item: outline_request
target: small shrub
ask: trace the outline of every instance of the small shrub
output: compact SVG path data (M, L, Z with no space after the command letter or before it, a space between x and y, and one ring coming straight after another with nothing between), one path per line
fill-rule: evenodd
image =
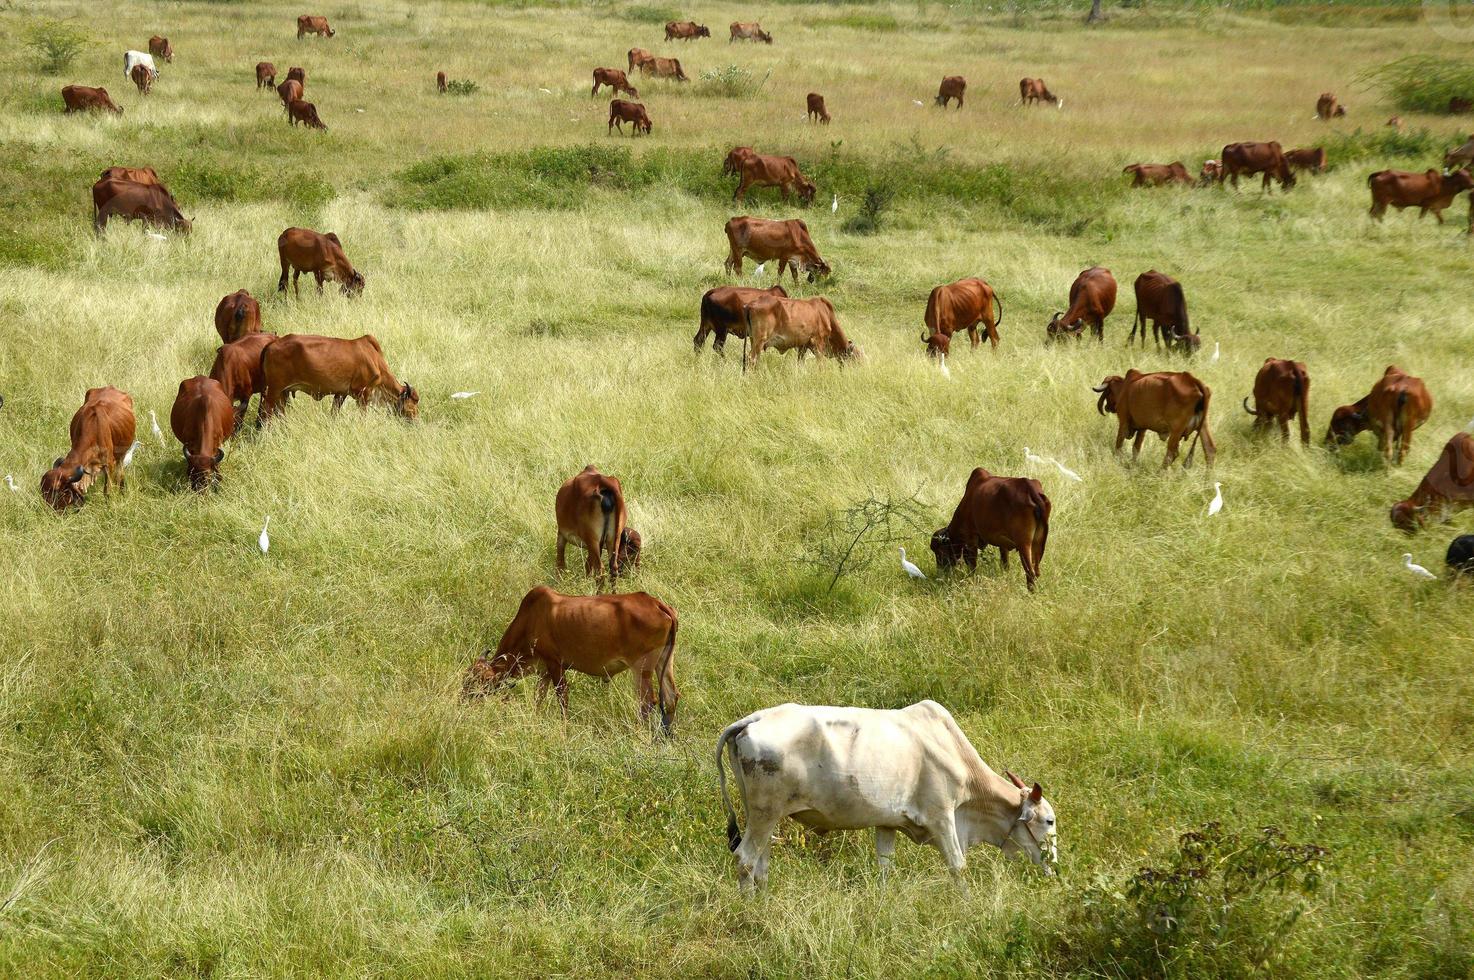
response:
M1384 125L1368 132L1359 128L1351 133L1335 133L1323 142L1330 162L1338 164L1372 158L1402 158L1437 161L1449 142L1426 129L1402 131Z
M469 80L452 80L447 82L447 93L455 95L469 95L478 91L479 87L476 82Z
M86 32L75 26L62 21L51 20L40 23L31 29L27 45L38 53L40 71L48 74L57 74L69 68L90 40Z
M749 97L757 94L766 83L771 75L771 69L760 79L756 78L751 70L743 66L729 65L724 67L703 70L695 90L697 94L705 96L734 98Z
M1474 62L1427 56L1409 56L1363 72L1359 77L1361 81L1383 85L1397 106L1406 111L1418 111L1430 113L1447 113L1452 99L1474 100Z
M894 196L894 191L888 186L866 186L859 212L843 221L842 230L851 234L871 235L880 231L885 215L889 208Z
M625 19L638 23L663 24L673 21L681 20L682 16L680 11L672 7L653 5L636 4L626 8L619 14Z
M806 549L801 562L829 579L826 592L832 592L843 576L860 572L871 566L882 551L901 542L914 539L921 532L930 533L932 513L914 495L898 500L889 496L879 497L872 492L864 499L831 514L816 528L806 535Z

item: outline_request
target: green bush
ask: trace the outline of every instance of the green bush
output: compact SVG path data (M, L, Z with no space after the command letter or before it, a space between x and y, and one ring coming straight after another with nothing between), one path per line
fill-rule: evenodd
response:
M1362 81L1382 85L1398 107L1404 110L1437 113L1449 112L1451 99L1474 100L1474 62L1427 56L1409 56L1366 71L1359 76Z
M868 235L877 233L881 228L885 213L889 209L895 191L888 185L866 187L860 210L843 222L841 229L849 233Z
M447 82L447 93L455 95L468 95L473 94L478 91L479 87L476 82L469 80L452 80Z
M1383 126L1367 132L1359 128L1351 133L1335 133L1322 142L1332 165L1372 158L1403 158L1428 161L1432 166L1440 159L1448 141L1425 129L1403 131Z
M40 70L47 74L57 74L67 69L90 41L88 33L73 25L59 20L48 20L34 26L30 31L27 45L38 53Z
M681 12L673 7L637 4L626 8L621 11L620 16L627 20L639 23L663 24L682 19Z
M736 64L723 67L703 70L693 92L701 96L736 98L755 96L771 77L771 69L760 79L756 78L751 69Z

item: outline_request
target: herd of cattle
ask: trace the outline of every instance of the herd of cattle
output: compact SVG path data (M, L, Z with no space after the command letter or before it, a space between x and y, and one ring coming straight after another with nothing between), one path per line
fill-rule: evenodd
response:
M945 708L927 700L898 711L784 705L750 714L721 732L716 755L729 838L744 888L764 882L773 832L785 816L824 829L873 828L882 872L889 866L897 832L937 848L955 876L972 844L985 842L1048 867L1055 855L1055 814L1040 788L985 764ZM532 672L539 675L539 698L554 690L566 714L570 671L605 678L631 672L642 719L656 713L668 733L680 695L675 682L676 610L648 593L617 593L617 581L638 569L643 539L630 525L621 481L589 466L563 483L554 497L557 569L563 572L569 543L585 550L585 572L601 582L595 595L567 595L541 585L527 593L496 647L473 661L463 680L463 697L478 698ZM258 301L244 288L219 300L214 322L221 341L209 373L181 381L169 418L191 487L201 491L220 483L225 444L241 430L251 398L259 394L258 428L282 411L293 394L385 406L409 421L418 418L420 394L393 374L377 339L265 333ZM828 298L791 298L781 283L785 269L812 282L831 273L803 221L737 216L726 222L727 271L741 276L744 258L775 263L779 282L768 288L721 285L700 297L696 352L711 334L718 354L731 334L744 341L743 369L755 368L764 349L852 361L864 354L845 333ZM1003 568L1016 550L1030 591L1040 575L1053 505L1037 479L998 476L977 467L969 475L951 518L929 541L938 571L976 566L980 550L998 547ZM1094 385L1098 413L1116 415L1115 452L1132 438L1134 459L1149 431L1166 440L1165 468L1188 438L1187 464L1200 441L1209 466L1217 454L1209 419L1212 390L1188 371L1130 371ZM122 489L135 435L134 403L127 393L110 386L90 389L70 423L70 448L41 478L41 497L58 511L81 504L94 481ZM1334 449L1371 429L1388 464L1400 465L1434 403L1422 381L1390 365L1365 398L1332 412L1325 442ZM972 348L1000 345L1003 298L982 278L967 278L931 289L923 315L925 351L944 368L954 334L966 332ZM1411 495L1391 508L1391 523L1408 532L1474 503L1474 437L1459 431ZM92 187L97 232L118 216L188 233L192 225L152 168L109 167ZM1310 443L1309 372L1302 362L1267 358L1242 404L1257 431L1277 426L1286 442L1296 421L1302 443ZM1189 357L1201 347L1180 282L1150 269L1134 279L1136 308L1128 348L1151 327L1154 345ZM330 279L351 297L366 287L335 234L290 227L278 237L281 293L311 272L319 293ZM1068 290L1068 304L1044 325L1045 344L1080 342L1087 330L1101 344L1118 288L1109 268L1082 270ZM1237 143L1206 164L1199 178L1219 184L1258 174L1293 187L1295 169L1324 170L1323 149L1283 152L1278 143ZM1468 169L1422 175L1385 171L1371 176L1375 217L1389 205L1439 213L1471 183ZM733 201L762 186L809 204L817 190L794 160L737 146L724 161L724 173L738 178ZM276 88L291 120L322 128L313 105L302 100L306 76L295 66L279 87L274 64L256 65L257 88ZM155 36L147 53L128 51L124 70L145 95L158 73L154 59L173 60L169 40ZM1137 186L1193 182L1182 162L1128 166ZM683 81L681 62L631 49L627 70ZM608 124L650 133L651 122L641 104L614 99ZM103 89L63 89L67 110L116 107ZM639 98L624 69L595 68L592 86ZM1020 81L1020 104L1062 104L1042 79ZM1474 573L1474 539L1464 535L1449 549L1449 565ZM935 104L963 106L967 81L951 75L940 85ZM667 23L665 40L711 37L704 24ZM747 813L745 835L726 795L726 761ZM730 40L773 41L758 24L733 23ZM323 17L299 17L298 36L336 34ZM1346 110L1327 92L1316 105L1321 119L1342 118ZM808 94L808 118L830 122L822 95ZM1474 137L1447 162L1474 158Z

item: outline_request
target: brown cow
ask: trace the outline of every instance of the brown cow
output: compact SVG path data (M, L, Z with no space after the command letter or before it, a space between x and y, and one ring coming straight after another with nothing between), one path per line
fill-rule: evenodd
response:
M1368 212L1374 219L1381 220L1389 204L1399 210L1415 206L1419 208L1419 219L1431 211L1439 224L1443 223L1442 212L1450 206L1458 195L1474 186L1474 179L1467 168L1445 175L1431 168L1421 174L1392 170L1379 171L1370 175L1367 181L1372 197L1372 205Z
M997 349L999 338L997 330L1002 321L1003 311L1001 299L988 283L979 278L965 278L955 282L937 286L930 292L924 315L926 331L921 337L932 357L950 352L950 339L957 331L967 331L973 350L981 344L981 337L977 327L980 322L993 350ZM995 303L997 308L997 318L993 316Z
M1474 162L1474 134L1470 134L1463 145L1445 152L1443 160L1445 170L1451 170L1460 165L1465 167Z
M1170 466L1177 456L1180 440L1190 433L1195 435L1184 464L1190 465L1200 437L1207 464L1212 467L1217 449L1210 431L1208 417L1211 389L1188 372L1161 372L1145 374L1131 368L1125 376L1110 376L1092 390L1100 395L1096 408L1101 415L1111 412L1118 416L1118 431L1114 451L1119 453L1127 438L1134 436L1132 459L1137 460L1146 432L1154 431L1167 441L1163 468Z
M799 271L806 272L808 282L831 274L831 267L821 259L812 241L806 223L799 219L779 221L743 216L730 218L724 228L729 244L729 256L723 265L726 270L738 275L742 273L743 257L751 257L761 263L778 258L778 277L780 281L786 267L791 267L794 282L797 282Z
M1164 344L1169 348L1180 347L1189 352L1197 347L1199 342L1197 335L1191 331L1184 293L1179 281L1154 270L1150 270L1138 277L1134 283L1137 310L1131 334L1128 338L1128 346L1133 342L1139 329L1143 348L1145 343L1147 320L1151 321L1154 344Z
M724 347L728 334L734 334L740 338L747 339L747 333L744 309L746 304L762 295L789 296L780 284L764 289L745 287L724 286L711 289L704 293L701 300L699 329L693 339L693 348L697 353L701 350L709 333L716 331L712 349L718 354L724 354Z
M1376 432L1379 449L1389 464L1402 464L1411 445L1413 432L1427 421L1433 406L1433 400L1421 379L1407 374L1395 366L1388 366L1369 394L1353 404L1339 407L1334 411L1326 438L1326 446L1334 448L1350 444L1358 434L1369 429Z
M725 159L722 171L723 175L741 175L743 161L757 155L751 147L740 146L732 149Z
M135 420L132 399L128 394L112 386L87 390L83 404L72 417L70 425L71 448L66 456L57 458L41 479L40 490L43 499L56 510L82 504L86 492L101 472L105 495L113 482L121 492L125 482L123 462L134 440Z
M1283 441L1288 442L1290 435L1289 422L1298 415L1302 443L1308 445L1310 441L1308 410L1308 396L1310 381L1305 363L1267 357L1258 373L1253 386L1255 409L1249 409L1247 396L1243 402L1244 410L1256 418L1253 425L1255 431L1266 430L1277 423L1281 431Z
M642 547L642 538L639 532L631 527L626 527L620 537L620 555L616 570L618 578L625 578L639 570L640 558Z
M1292 170L1302 170L1314 173L1323 173L1327 167L1327 155L1325 149L1321 147L1293 149L1285 152L1285 158L1286 162Z
M334 37L336 32L329 26L327 18L323 16L302 15L297 18L297 40L301 39L307 34L313 34L319 36Z
M158 179L150 168L109 167L102 172L104 176L93 184L92 191L95 217L109 200L128 188L138 186L155 187L177 205L176 201L166 187Z
M172 63L173 53L172 44L163 36L155 35L148 40L148 49L151 56L156 57L161 57L167 62Z
M1175 161L1169 164L1138 163L1124 167L1122 173L1134 175L1131 187L1160 186L1172 183L1191 184L1192 179L1182 162Z
M218 348L209 376L219 382L227 397L236 406L232 431L238 431L244 420L252 395L265 393L265 380L261 365L262 355L266 347L277 339L276 334L255 332L245 335Z
M601 67L593 69L593 86L591 92L591 97L596 96L601 86L607 86L617 93L622 92L627 94L632 98L639 98L638 90L628 82L626 73L618 69Z
M289 110L290 102L301 100L303 93L303 86L301 82L289 78L277 87L277 92L284 107Z
M260 332L261 326L261 316L258 302L247 290L241 289L222 298L217 305L214 316L214 323L223 343L230 343L248 334Z
M615 99L610 102L607 132L611 133L616 128L622 133L622 124L627 121L633 124L633 137L643 132L648 135L651 131L652 125L644 105L619 99Z
M930 545L940 573L951 570L964 560L971 571L976 570L979 551L993 545L999 548L1001 567L1007 571L1009 551L1018 551L1029 591L1034 589L1047 542L1049 520L1053 505L1035 479L997 477L980 467L973 470L949 524L932 535Z
M157 185L142 185L130 181L108 180L94 183L93 193L96 209L94 228L99 235L103 232L109 219L116 216L130 221L136 220L165 229L171 228L185 234L192 230L192 222L184 217L177 204L165 188Z
M938 93L935 99L935 105L946 108L950 100L955 99L959 110L963 107L966 85L966 79L962 76L946 76L941 82Z
M265 88L275 89L276 68L273 63L263 61L257 63L255 67L256 75L256 82L258 90Z
M1062 109L1063 102L1051 93L1042 78L1026 78L1020 80L1019 86L1020 92L1020 105L1036 104L1040 102L1055 104L1057 108Z
M278 238L278 245L281 273L278 285L278 292L286 292L289 271L292 272L292 284L296 295L300 297L300 276L304 271L313 273L320 295L325 278L337 281L345 295L354 296L362 293L365 285L365 277L355 269L346 257L336 234L331 232L324 234L308 229L293 227L285 230Z
M220 482L219 466L224 457L223 443L235 432L235 417L231 402L220 383L212 378L197 376L180 383L170 415L170 429L182 445L186 468L192 488L200 492Z
M652 57L640 64L639 69L642 74L649 75L659 78L672 78L678 81L690 81L684 73L678 59L670 58Z
M566 548L569 543L582 547L586 551L585 574L598 576L602 582L601 554L609 552L608 571L611 591L615 588L620 567L620 555L624 539L627 511L619 479L602 474L591 464L562 484L555 495L556 543L556 568L560 573L566 570Z
M734 22L729 25L729 44L740 39L752 41L760 41L768 44L772 44L772 36L761 28L760 24L756 22L745 23L739 22Z
M436 75L437 92L444 95L447 91L447 77L445 71L438 71Z
M818 357L827 355L841 361L863 357L862 352L847 338L838 322L831 302L827 298L792 299L769 295L755 298L744 306L744 317L748 336L744 340L744 348L750 342L750 352L745 355L744 367L755 367L761 352L767 348L782 354L797 348L800 362L808 352Z
M300 121L308 128L315 128L325 131L329 128L324 125L318 115L315 104L298 99L288 102L287 109L290 123L294 126Z
M146 185L163 186L154 169L150 167L139 168L120 166L111 166L101 171L100 181L114 180Z
M665 40L680 39L690 40L705 37L710 38L710 30L704 25L699 25L690 21L685 22L668 22L665 26Z
M287 79L297 81L302 87L305 93L305 68L298 66L291 66L287 74Z
M1203 187L1210 186L1221 179L1222 167L1219 160L1205 160L1201 168L1197 186Z
M1454 512L1474 506L1474 437L1465 431L1454 435L1446 444L1437 461L1429 470L1411 496L1393 506L1390 515L1394 527L1410 532L1426 525L1430 513L1441 522L1446 522Z
M1339 104L1336 95L1330 92L1324 92L1318 97L1316 105L1316 118L1322 121L1326 121L1332 118L1346 116L1347 110L1345 106Z
M1265 142L1241 142L1223 146L1220 157L1222 172L1219 178L1220 185L1227 178L1237 189L1239 176L1263 175L1263 191L1269 191L1272 179L1278 179L1284 192L1295 185L1295 177L1286 160L1281 146L1277 141Z
M790 192L795 191L800 201L806 204L811 203L816 191L815 185L803 176L794 158L773 156L754 153L741 161L739 185L734 193L734 202L740 202L751 187L779 187L784 203L789 202Z
M112 101L105 88L76 85L67 85L61 91L66 114L84 111L106 110L121 115L125 113L123 109Z
M544 586L536 586L525 596L492 656L488 650L469 667L462 690L465 699L483 696L535 670L541 674L537 696L544 698L549 687L556 691L566 719L568 706L568 670L606 679L628 670L633 673L642 721L658 708L664 733L670 734L679 697L674 674L674 653L679 619L674 608L648 594L578 596L564 595Z
M364 410L373 400L389 405L396 414L412 421L418 417L419 394L408 382L400 383L390 369L377 339L367 334L351 340L321 336L288 334L267 345L261 354L261 370L264 383L258 425L282 411L288 394L301 390L317 400L333 395L332 409L335 414L350 396Z
M643 66L645 62L653 59L654 55L650 52L644 49L638 48L630 48L627 54L627 67L628 71L632 72Z
M807 120L812 121L817 120L824 124L830 123L831 118L825 105L824 97L818 93L811 92L807 94Z
M1110 270L1099 266L1083 270L1072 284L1069 293L1069 308L1063 312L1056 312L1047 325L1046 332L1047 342L1072 336L1078 341L1087 325L1099 341L1103 344L1103 323L1114 309L1118 286Z
M144 64L135 64L130 72L130 76L140 94L146 96L150 93L153 78L153 74Z

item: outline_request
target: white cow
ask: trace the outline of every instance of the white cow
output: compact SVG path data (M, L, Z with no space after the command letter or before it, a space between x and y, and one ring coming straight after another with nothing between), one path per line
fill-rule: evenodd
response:
M875 829L875 846L883 878L888 873L898 830L918 843L936 846L959 885L968 849L981 842L999 846L1009 858L1022 854L1048 869L1057 857L1055 814L1037 782L1030 788L1010 772L1005 780L985 764L947 710L929 699L896 711L787 704L759 711L728 726L717 741L716 759L723 801L728 817L728 844L735 854L741 888L749 891L765 884L773 834L784 816L821 830ZM746 832L742 835L725 786L724 748L745 810Z
M154 79L159 78L159 73L151 54L134 50L125 51L124 80L131 80L131 73L134 66L138 64L144 64Z

